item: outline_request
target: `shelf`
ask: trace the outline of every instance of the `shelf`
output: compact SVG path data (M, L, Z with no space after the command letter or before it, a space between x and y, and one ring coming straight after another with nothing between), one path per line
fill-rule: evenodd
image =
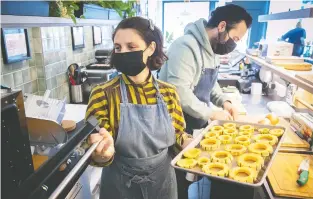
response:
M21 16L5 15L1 15L1 24L2 28L21 28L36 27L67 26L90 26L97 25L101 26L106 25L116 25L121 21L119 20L111 20L89 19L77 19L77 23L75 25L72 19L56 17L48 17L26 16Z
M313 93L313 85L311 85L300 79L296 77L296 74L313 74L313 71L295 71L287 70L281 67L273 65L267 62L264 59L257 57L246 54L248 55L246 55L251 61L256 63L262 67L264 67L269 70L273 72L275 74L279 76L283 79L302 88L303 89L311 93Z
M284 12L272 14L266 15L260 15L258 18L258 22L265 22L273 20L277 20L294 19L311 18L313 18L313 8L305 8L307 9L296 10Z

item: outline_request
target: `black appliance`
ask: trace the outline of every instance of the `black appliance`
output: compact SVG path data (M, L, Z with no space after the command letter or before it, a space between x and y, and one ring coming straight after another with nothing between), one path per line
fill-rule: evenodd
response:
M88 103L89 97L92 89L97 85L105 82L115 77L118 73L114 68L111 68L109 62L110 62L109 58L111 54L111 50L105 49L103 50L97 50L95 53L95 57L97 61L96 63L90 64L85 67L80 71L87 77L87 81L85 81L82 87L83 93L83 103L86 104Z
M1 198L10 199L35 199L74 198L67 195L72 195L73 190L76 189L77 183L76 183L89 164L89 157L95 148L94 144L90 149L85 149L80 146L82 141L86 139L88 135L92 133L97 126L97 119L91 118L86 122L82 121L78 123L76 129L72 132L68 133L68 141L62 145L56 153L45 162L35 171L33 165L31 147L24 108L24 99L21 91L12 91L8 89L1 93L1 145L2 149L1 154L2 169Z
M13 91L1 89L1 169L2 177L1 198L12 198L12 193L16 193L21 185L34 171L27 128L26 118L25 116L23 96L21 91Z
M88 69L103 70L110 69L110 62L109 58L111 53L111 50L105 49L103 50L96 50L95 53L95 58L97 61L97 62L87 65L86 68Z

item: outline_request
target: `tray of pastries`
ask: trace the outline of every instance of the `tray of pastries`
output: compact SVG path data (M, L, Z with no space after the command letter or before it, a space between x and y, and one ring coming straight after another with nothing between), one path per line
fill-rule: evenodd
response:
M171 165L175 168L199 175L206 176L213 179L217 179L252 187L257 187L261 186L266 178L269 169L280 145L285 132L285 127L273 126L232 121L212 121L195 139L172 160Z

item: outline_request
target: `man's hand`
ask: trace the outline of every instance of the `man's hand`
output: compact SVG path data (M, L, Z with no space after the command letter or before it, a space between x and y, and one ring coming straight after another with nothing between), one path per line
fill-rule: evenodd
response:
M225 102L224 102L223 106L224 110L225 110L232 116L233 120L237 120L238 118L238 111L236 107L234 106L233 105L231 102L227 101Z
M229 112L225 110L221 110L223 111L213 111L212 115L209 119L213 121L214 120L233 120L233 119Z

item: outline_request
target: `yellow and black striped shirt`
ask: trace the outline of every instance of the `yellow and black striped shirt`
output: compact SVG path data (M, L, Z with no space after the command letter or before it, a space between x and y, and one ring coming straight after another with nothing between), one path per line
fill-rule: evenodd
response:
M92 115L98 119L100 126L106 129L110 132L114 139L116 138L119 126L120 116L120 108L121 98L120 79L121 77L125 81L128 98L130 103L135 104L151 105L157 103L156 93L156 89L153 83L153 81L151 73L146 82L140 84L136 84L123 74L105 83L97 86L92 90L89 101L86 114L86 118ZM172 123L175 129L177 145L181 146L182 142L187 136L184 132L185 122L183 114L178 95L174 86L159 80L157 80L160 92L171 116L172 116Z

